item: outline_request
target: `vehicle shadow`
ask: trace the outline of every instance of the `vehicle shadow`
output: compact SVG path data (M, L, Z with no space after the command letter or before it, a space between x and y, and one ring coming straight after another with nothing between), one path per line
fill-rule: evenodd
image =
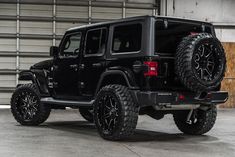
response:
M187 143L195 142L199 142L206 141L208 142L215 141L219 140L215 137L207 135L196 136L186 135L182 133L167 133L154 131L148 130L136 129L133 135L130 137L120 142L145 142L149 141L168 142L176 142L183 141ZM86 121L68 121L60 122L62 121L58 121L54 122L48 122L43 125L39 126L40 127L45 127L53 129L60 130L67 132L69 132L75 134L82 134L88 136L92 136L99 137L99 136L94 124L92 124Z

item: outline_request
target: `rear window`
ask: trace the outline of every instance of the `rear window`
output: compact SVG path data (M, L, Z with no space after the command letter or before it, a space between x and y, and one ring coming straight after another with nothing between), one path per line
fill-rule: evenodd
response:
M191 33L197 33L206 31L210 31L210 29L206 28L203 31L203 28L201 24L195 24L183 22L180 23L179 21L166 21L160 20L155 22L155 53L170 54L175 53L178 45L181 42L182 38L190 34ZM207 32L210 33L212 32Z
M128 25L118 26L114 27L113 35L112 48L113 53L118 53L127 52L125 53L139 51L141 48L141 43L142 25L140 24L132 24Z

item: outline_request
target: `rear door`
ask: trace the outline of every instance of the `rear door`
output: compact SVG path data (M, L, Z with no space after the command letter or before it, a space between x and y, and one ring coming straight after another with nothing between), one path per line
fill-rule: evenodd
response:
M104 70L106 65L105 60L106 45L107 39L108 31L106 27L102 27L102 28L89 29L86 33L86 35L84 43L84 51L82 60L82 64L81 64L84 68L81 72L82 82L83 86L82 91L82 95L85 96L93 96L94 93L101 75Z
M75 33L71 33L66 35L62 41L61 46L60 44L59 56L55 59L54 63L53 72L53 83L54 97L58 98L59 99L76 99L79 94L78 82L79 78L79 69L81 46L82 32L77 32Z

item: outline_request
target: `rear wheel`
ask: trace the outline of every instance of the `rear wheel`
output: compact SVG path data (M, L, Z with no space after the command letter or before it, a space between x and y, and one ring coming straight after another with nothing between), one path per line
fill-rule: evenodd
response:
M216 120L217 112L216 106L213 105L210 109L206 110L197 109L193 110L191 117L187 122L187 117L190 111L182 111L178 113L173 115L175 123L179 130L186 134L195 135L201 135L211 130L214 125Z
M45 106L46 105L40 103L40 94L37 87L33 84L23 84L18 87L13 94L11 100L11 111L16 121L23 125L38 125L46 121L50 114L51 109L49 108L51 107Z
M127 87L120 85L109 85L104 87L103 87L99 92L95 101L94 106L94 120L97 127L98 131L100 134L104 139L113 140L120 140L128 137L133 134L134 131L136 127L138 118L138 108L136 104L135 104L131 95Z

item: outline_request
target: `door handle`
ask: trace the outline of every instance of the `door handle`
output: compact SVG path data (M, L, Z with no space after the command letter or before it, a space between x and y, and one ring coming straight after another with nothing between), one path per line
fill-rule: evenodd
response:
M70 65L70 68L74 69L79 67L78 66L77 64L72 64L74 65Z
M84 64L77 65L79 64L74 64L69 66L71 67L69 68L76 70L74 71L82 70L86 67L85 66Z
M102 62L98 63L93 63L92 66L94 68L99 68L103 66L104 66L106 65Z
M71 69L74 69L74 71L78 71L78 65L76 64L72 64L74 65L69 65Z

